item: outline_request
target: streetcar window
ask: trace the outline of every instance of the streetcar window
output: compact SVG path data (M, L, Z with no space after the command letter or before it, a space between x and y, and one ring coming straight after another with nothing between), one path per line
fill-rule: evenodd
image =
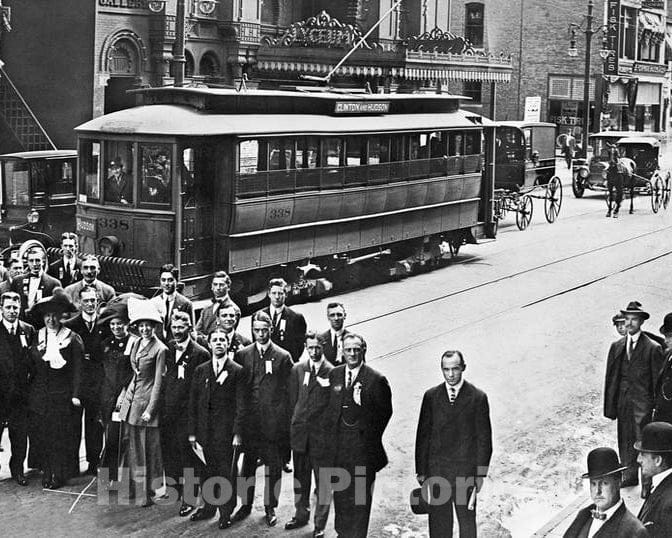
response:
M358 166L366 164L366 139L362 137L348 137L346 140L346 166Z
M409 151L408 160L418 160L420 153L420 134L412 134L408 136L409 144Z
M304 168L317 168L319 161L319 139L316 137L300 137L297 141L295 158L296 162L295 166L297 169Z
M34 193L44 193L48 195L74 194L74 188L72 170L72 163L53 160L46 161L42 160L30 162L30 174Z
M368 164L380 164L389 162L390 158L389 154L390 150L389 137L374 136L369 138L368 159Z
M465 154L464 149L464 134L461 132L451 132L449 136L448 153L449 156L460 156Z
M291 138L273 138L268 140L269 162L268 170L286 170L293 168L294 142Z
M406 143L404 135L393 135L390 140L390 161L393 162L403 161L406 160L407 153L406 150Z
M433 132L429 134L429 156L432 158L439 158L445 156L447 153L446 145L447 133L443 132Z
M104 147L104 154L106 162L104 202L113 204L132 204L133 200L134 181L133 176L134 156L134 147L132 142L126 142L106 141Z
M240 174L254 174L258 172L267 170L266 161L266 153L267 145L266 141L260 140L253 139L241 141L238 146L238 170Z
M465 142L465 155L476 155L481 153L481 131L467 131L464 136Z
M326 138L324 141L325 167L337 167L342 166L343 154L343 146L341 138Z
M170 204L172 197L172 185L171 146L163 144L149 145L140 145L141 165L141 202L145 203L160 204Z
M99 142L86 141L82 141L80 148L81 177L80 182L80 200L87 202L99 202L100 196L100 151L101 147Z
M28 165L26 162L10 160L4 162L3 172L5 195L5 204L12 206L28 206L30 202L29 187L29 176Z

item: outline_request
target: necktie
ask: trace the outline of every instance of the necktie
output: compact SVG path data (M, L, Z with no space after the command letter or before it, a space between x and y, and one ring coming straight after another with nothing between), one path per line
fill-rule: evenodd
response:
M599 512L595 509L591 510L591 512L593 519L604 521L605 519L606 521L606 513L601 513Z
M87 321L86 323L88 331L89 332L91 332L93 327L93 322L91 321Z
M170 300L166 297L165 304L165 310L164 329L167 333L169 328L170 322Z
M630 359L633 353L634 347L634 341L630 336L628 346L628 359Z
M349 388L352 384L352 371L350 370L348 370L348 374L347 387Z
M15 329L13 325L10 329L10 334L11 336L15 336L16 332L15 333Z
M273 319L273 328L275 329L277 327L279 318L279 313L276 309L274 312Z
M336 354L337 360L338 358L338 352L337 354L338 346L338 336L335 332L333 342L333 348Z
M449 390L449 400L451 404L455 402L456 396L456 389L452 387L450 387Z

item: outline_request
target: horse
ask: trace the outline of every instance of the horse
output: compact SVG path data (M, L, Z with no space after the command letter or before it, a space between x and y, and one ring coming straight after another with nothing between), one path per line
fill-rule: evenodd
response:
M608 194L607 199L608 209L606 217L612 217L617 218L622 200L624 187L628 187L630 194L630 205L629 212L631 215L634 211L633 205L634 203L634 180L633 176L636 165L632 159L621 157L617 145L608 145L609 162L609 166L607 170L607 188ZM612 202L616 203L612 213Z

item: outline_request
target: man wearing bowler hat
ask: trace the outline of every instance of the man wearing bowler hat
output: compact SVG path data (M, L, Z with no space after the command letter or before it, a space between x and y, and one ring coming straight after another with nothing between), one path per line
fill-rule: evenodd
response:
M604 416L611 419L617 419L617 431L620 460L627 468L623 474L623 487L634 486L638 484L637 454L633 447L634 442L640 439L642 428L649 419L653 410L654 390L656 380L663 363L663 354L661 346L642 332L641 327L644 321L650 317L639 302L633 300L621 312L626 321L627 335L612 343L608 354L605 381L604 406Z
M666 345L665 350L664 364L657 381L655 389L655 399L653 415L653 420L672 423L672 313L668 313L664 318L663 324L660 328L660 332L665 338Z
M588 454L587 461L588 472L582 475L582 479L589 479L592 504L580 510L576 518L563 536L567 538L645 538L649 535L641 522L627 509L620 495L621 473L628 468L621 464L615 451L611 448L601 447L593 450Z
M651 538L670 538L672 534L672 425L665 422L653 422L644 427L641 440L635 443L634 447L639 453L637 460L642 470L642 475L651 480L651 489L638 515L638 519L643 523Z

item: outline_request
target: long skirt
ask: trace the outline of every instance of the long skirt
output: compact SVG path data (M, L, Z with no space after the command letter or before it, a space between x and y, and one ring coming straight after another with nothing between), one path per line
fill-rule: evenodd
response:
M54 477L61 483L78 474L78 457L74 454L72 439L74 435L73 426L74 410L69 400L55 396L50 399L44 415L30 413L30 441L40 468L43 470L45 477Z
M124 461L129 470L129 477L137 499L144 501L150 499L153 495L155 490L162 486L163 474L163 468L160 441L159 427L136 426L123 422L124 435L128 440L127 450L125 454Z

